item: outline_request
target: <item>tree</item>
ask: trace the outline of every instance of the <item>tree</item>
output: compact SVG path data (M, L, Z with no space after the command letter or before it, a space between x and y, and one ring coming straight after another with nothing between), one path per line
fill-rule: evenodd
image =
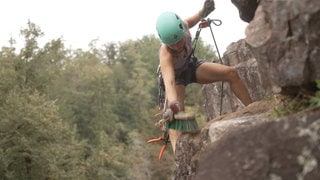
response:
M160 136L160 131L154 124L158 117L155 118L158 89L157 85L156 72L158 65L158 52L160 41L153 36L145 36L135 41L131 40L120 43L108 43L101 48L97 47L97 40L92 40L89 51L65 49L62 39L51 40L42 47L38 47L38 38L44 35L39 27L29 21L26 28L20 31L25 39L25 47L16 55L13 39L9 47L3 47L0 56L0 179L9 179L129 179L129 177L143 177L143 173L134 176L137 162L143 162L142 167L149 164L148 175L151 179L155 177L164 178L172 173L170 165L173 158L169 152L162 165L158 163L156 156L160 147L146 145L145 140ZM201 107L199 97L201 86L191 87L186 104L190 107ZM199 40L196 53L201 57L213 57L214 53L209 46L204 46ZM151 156L143 156L150 152Z
M85 147L85 143L76 140L76 131L67 124L63 122L58 113L58 108L53 101L47 101L45 97L35 93L35 94L11 92L8 96L5 103L0 108L0 139L0 163L1 179L61 179L68 178L75 179L80 177L84 177L84 171L82 167L84 162Z

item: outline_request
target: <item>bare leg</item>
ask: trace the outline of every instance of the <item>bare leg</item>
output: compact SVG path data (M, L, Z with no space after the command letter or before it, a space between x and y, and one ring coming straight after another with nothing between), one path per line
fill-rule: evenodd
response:
M175 153L176 145L177 140L182 133L183 132L176 130L172 129L168 129L170 130L168 131L171 144L173 152Z
M248 91L244 83L240 78L235 68L236 67L232 67L216 63L205 63L201 65L200 65L196 72L197 82L201 84L206 84L215 82L220 81L227 81L230 85L231 88L234 93L241 101L246 107L248 105L253 102Z
M229 82L231 88L235 95L240 99L242 103L246 106L252 103L252 100L246 87L244 83L239 76L235 69L234 70L231 74L232 77L230 81Z

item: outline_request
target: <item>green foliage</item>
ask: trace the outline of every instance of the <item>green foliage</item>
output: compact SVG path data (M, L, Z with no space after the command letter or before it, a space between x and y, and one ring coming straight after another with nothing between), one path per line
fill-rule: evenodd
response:
M320 80L317 80L316 82L318 90L317 92L316 90L315 96L310 99L310 102L311 106L320 106Z
M21 35L24 36L25 40L25 46L22 50L20 55L22 60L23 60L26 62L27 62L36 54L39 47L38 48L38 44L37 39L43 36L44 34L39 27L35 24L29 21L28 21L27 25L28 27L20 31Z
M130 40L120 43L109 43L99 48L96 45L97 40L92 40L89 51L65 49L62 39L51 40L42 47L38 46L38 41L44 34L39 27L29 21L26 28L21 30L21 34L25 42L25 46L17 53L14 40L10 39L10 47L2 47L0 53L0 179L145 179L167 179L172 173L173 156L169 148L161 162L156 159L161 146L147 144L145 140L157 137L162 133L154 125L157 94L156 70L159 62L158 58L159 40L153 36L145 36L135 41ZM188 88L186 105L197 113L201 113L202 102L199 97L201 93L201 86L192 86ZM197 54L202 58L214 57L214 52L200 40L198 45Z
M1 179L58 179L69 178L74 179L78 177L84 177L81 168L83 162L84 144L75 140L75 131L60 119L56 106L53 101L48 101L37 93L32 94L24 93L10 92L7 97L5 102L0 108L0 148L0 163L2 168Z
M313 93L314 89L310 90L308 91L310 92L304 92L304 90L302 90L296 96L289 98L291 97L287 97L285 98L279 97L281 103L273 109L272 118L274 119L291 114L307 109L316 107L320 106L320 82L319 80L315 81L317 90Z
M273 114L272 115L273 119L288 115L298 112L309 107L310 107L309 98L300 96L298 96L296 97L291 99L291 98L283 100L283 101L280 105L276 106L273 110Z
M14 60L10 59L4 60L6 59L1 59L0 62L0 95L1 93L0 99L0 103L4 103L2 102L4 101L6 96L5 95L9 93L11 90L19 88L18 87L18 81L17 83L18 74L15 70L15 64Z

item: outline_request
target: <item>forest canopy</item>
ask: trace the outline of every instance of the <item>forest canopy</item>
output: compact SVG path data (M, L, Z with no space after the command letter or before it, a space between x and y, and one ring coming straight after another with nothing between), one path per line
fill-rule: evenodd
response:
M158 90L156 76L156 71L158 64L158 50L160 42L158 38L151 35L144 36L140 39L116 43L112 42L97 47L93 40L87 50L65 48L61 38L51 40L40 47L38 42L45 34L37 25L29 21L26 27L20 31L24 42L24 48L16 49L16 40L10 39L8 46L1 46L0 55L0 179L137 179L146 174L153 179L164 179L170 175L172 170L172 156L169 149L161 163L157 159L160 146L147 144L146 140L160 136L160 131L153 125L158 119L154 115L158 113L157 102L157 96ZM192 85L188 91L187 104L189 108L203 115L201 95L201 87ZM216 56L211 45L205 45L200 37L197 46L196 54L206 59L211 60Z

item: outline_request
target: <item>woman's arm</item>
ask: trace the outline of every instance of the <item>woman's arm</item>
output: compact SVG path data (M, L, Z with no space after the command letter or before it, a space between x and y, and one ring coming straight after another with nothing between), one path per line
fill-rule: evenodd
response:
M191 28L197 24L201 19L206 17L215 9L215 5L214 0L206 0L203 5L203 8L198 12L192 16L186 19L185 18L185 22L187 26L186 29Z
M202 18L200 14L201 13L197 13L193 15L194 16L189 17L184 21L186 25L186 29L189 29L195 26Z
M174 101L177 100L177 93L175 87L175 83L174 66L173 62L174 60L172 56L168 51L165 46L166 45L162 45L160 48L159 56L160 62L161 71L163 79L165 86L165 90L167 98L169 103Z

